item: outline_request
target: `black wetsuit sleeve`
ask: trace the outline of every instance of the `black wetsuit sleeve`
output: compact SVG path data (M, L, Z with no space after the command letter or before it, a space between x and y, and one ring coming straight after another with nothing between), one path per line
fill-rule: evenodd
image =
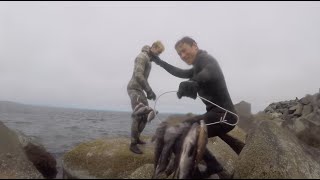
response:
M192 77L193 73L193 68L189 69L181 69L171 65L164 61L159 58L158 58L156 63L166 70L168 72L174 76L181 78L190 79Z
M220 72L219 68L216 67L212 64L208 64L198 73L192 77L192 81L193 80L199 83L206 83L210 81L215 81L220 78L221 78L219 74Z

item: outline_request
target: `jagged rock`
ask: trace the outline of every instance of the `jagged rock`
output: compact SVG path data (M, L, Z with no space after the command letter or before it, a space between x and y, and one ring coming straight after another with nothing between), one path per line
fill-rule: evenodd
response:
M282 115L282 113L278 113L277 112L269 114L272 116L270 117L274 119L275 118L280 118Z
M320 126L313 123L307 120L306 120L302 122L308 125L307 126L307 127L300 131L296 133L298 138L304 142L305 143L313 147L319 148L320 150L320 135L319 137L320 131Z
M264 113L268 115L263 118L271 120L278 122L277 124L292 131L301 139L302 136L304 140L307 140L306 144L311 144L313 145L318 144L318 138L311 137L311 134L316 134L308 132L308 129L312 128L313 130L310 132L317 132L320 124L320 93L317 93L313 95L307 95L299 100L296 98L295 100L276 102L278 103L272 103L267 107L265 108ZM256 119L262 114L253 116L255 120L252 122L260 122ZM316 136L320 138L318 134ZM279 114L282 113L282 115ZM302 134L305 133L305 135Z
M292 114L297 110L297 106L294 106L290 107L288 112L290 113L288 114Z
M247 179L251 178L266 179L287 179L300 178L304 179L309 178L314 178L316 179L320 177L320 161L319 157L320 152L318 151L314 154L310 154L307 149L303 146L297 138L288 131L277 126L274 122L266 120L261 122L256 129L249 133L246 141L246 145L240 154L237 162L235 166L235 171L234 178L239 179Z
M311 113L304 117L304 119L305 119L313 123L314 125L319 126L320 126L320 115L315 111L312 113Z
M283 112L283 117L285 117L289 115L289 110L288 109L284 109Z
M297 116L301 116L302 115L303 105L299 103L295 106L296 108L296 109L294 113L293 114Z
M28 159L19 141L18 137L15 132L6 127L1 121L0 123L0 179L43 179L43 177Z
M314 98L313 105L319 108L320 108L320 93L317 93Z
M305 116L309 114L313 111L313 106L310 104L306 105L304 105L303 108L302 112L302 116Z
M57 163L55 158L40 144L33 139L27 136L21 132L17 132L18 138L28 158L42 175L46 178L47 178L51 179L56 177L58 171L57 170L56 165Z
M56 166L56 159L48 152L42 147L40 146L38 146L32 143L29 143L28 145L24 147L24 150L28 158L42 175L46 178L51 179L55 178L58 172Z
M304 97L300 99L302 100L298 101L304 105L307 105L311 103L313 98L313 96L308 94L309 95L307 95Z
M268 112L273 113L274 111L272 107L270 106L269 106L265 108L264 112Z

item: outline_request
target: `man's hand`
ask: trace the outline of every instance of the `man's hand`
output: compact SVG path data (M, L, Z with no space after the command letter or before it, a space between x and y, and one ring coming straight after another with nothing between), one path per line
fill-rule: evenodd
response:
M151 61L155 62L157 65L161 65L159 64L163 61L159 58L160 57L152 54L150 60Z
M155 100L156 98L156 94L151 90L147 92L147 99L151 100Z
M181 97L186 96L191 98L196 99L199 86L197 82L189 80L190 81L185 81L180 83L178 92L177 93L178 98L181 99Z

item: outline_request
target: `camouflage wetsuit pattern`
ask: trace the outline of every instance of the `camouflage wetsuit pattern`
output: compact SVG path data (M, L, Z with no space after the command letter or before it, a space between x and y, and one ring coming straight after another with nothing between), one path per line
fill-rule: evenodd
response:
M150 58L148 54L149 49L150 51L150 46L145 45L142 49L141 52L136 58L134 64L134 68L132 77L127 86L127 91L129 96L131 100L131 103L132 111L140 102L147 106L148 106L148 103L147 98L144 92L143 91L147 92L152 91L152 90L148 82L148 78L151 70L151 65ZM136 145L141 133L145 127L146 125L147 119L147 115L144 115L140 116L132 116L131 137L131 143Z

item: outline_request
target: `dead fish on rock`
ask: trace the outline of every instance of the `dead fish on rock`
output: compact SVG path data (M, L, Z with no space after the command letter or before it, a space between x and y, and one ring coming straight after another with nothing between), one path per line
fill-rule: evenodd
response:
M197 150L198 139L199 133L199 125L198 123L194 123L191 127L187 135L184 140L182 148L182 152L181 152L179 165L178 170L178 178L180 179L184 179L189 178L193 175L193 171L195 166L195 161Z
M182 144L183 139L181 138L181 134L187 134L183 132L188 132L189 127L190 129L190 124L186 123L182 123L174 126L170 125L166 121L161 123L157 129L155 134L152 138L152 142L155 142L154 169L155 167L154 172L153 179L158 179L163 172L166 171L166 175L169 176L174 171L177 169L179 157L178 152L180 152L181 145L176 146L178 145L176 144ZM174 161L170 158L174 157ZM172 156L174 152L175 156ZM183 137L186 135L182 135ZM174 166L172 163L174 162Z
M198 127L199 129L199 133L197 147L196 164L196 165L202 160L206 147L206 146L208 142L207 125L206 125L204 120L201 120L200 122L200 126Z
M157 129L156 136L155 141L156 139L155 154L155 173L153 178L156 178L165 170L167 176L171 175L174 172L173 178L177 175L178 179L192 178L194 175L199 163L203 158L208 140L207 129L205 122L201 119L200 126L198 122L191 124L186 123L182 123L177 126L168 126L168 124L163 124Z

